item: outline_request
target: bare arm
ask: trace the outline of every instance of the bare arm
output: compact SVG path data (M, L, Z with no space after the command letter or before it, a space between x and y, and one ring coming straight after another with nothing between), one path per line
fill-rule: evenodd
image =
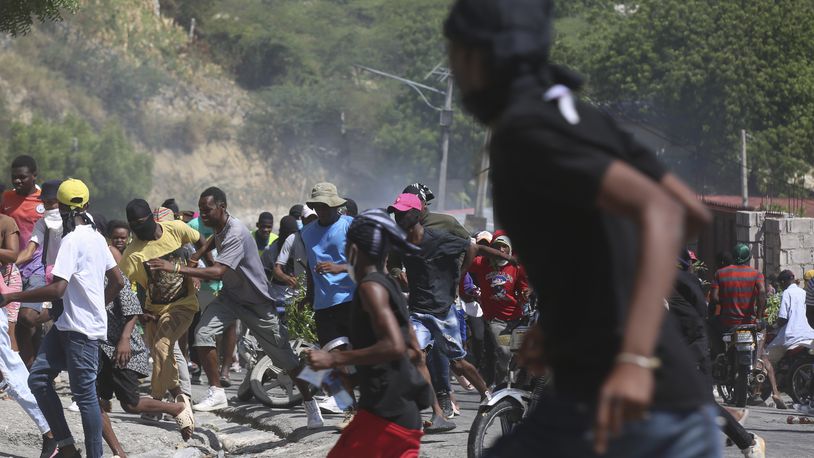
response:
M757 315L757 319L763 319L767 300L767 295L765 283L762 281L758 281L758 294L756 307Z
M215 246L214 236L206 239L202 236L199 240L195 242L196 252L190 257L189 262L191 264L197 265L199 259L203 259L206 266L213 266L215 263L211 253Z
M105 305L113 301L125 285L121 272L118 267L114 267L106 272L107 282L104 293L105 295Z
M19 266L24 264L32 259L35 252L39 245L34 242L30 241L24 250L21 251L17 257L15 263Z
M211 266L202 268L179 265L179 272L183 275L208 281L216 281L222 279L227 269L225 265L216 262ZM169 272L175 272L176 265L166 260L158 258L147 261L149 268Z
M120 368L125 368L131 358L132 353L132 349L130 345L130 338L138 318L138 315L134 315L129 317L123 328L121 336L117 344L116 351L114 355L114 359Z
M283 272L281 264L275 264L273 270L273 274L274 278L287 284L289 287L294 288L297 286L297 279L294 277L287 274Z
M653 355L665 309L662 305L671 290L676 271L674 264L684 233L685 208L656 183L625 163L616 161L609 166L602 180L598 201L600 208L611 213L628 217L637 223L640 232L638 265L624 329L621 352L648 357ZM653 371L631 364L616 364L600 389L595 441L595 451L603 454L607 446L608 434L620 431L623 421L641 418L650 403L654 387Z
M19 249L19 232L13 232L6 235L2 249L0 249L0 263L5 264L15 263L17 261Z
M315 369L335 368L347 365L372 365L398 359L405 355L407 347L394 314L389 303L389 296L387 290L379 284L368 282L360 285L359 289L362 307L370 316L372 326L377 338L376 343L363 349L338 352L327 352L315 350L308 353L308 363Z
M67 284L66 280L58 277L54 277L53 282L43 287L19 292L8 293L3 295L3 307L9 303L14 302L52 302L61 299L64 294Z

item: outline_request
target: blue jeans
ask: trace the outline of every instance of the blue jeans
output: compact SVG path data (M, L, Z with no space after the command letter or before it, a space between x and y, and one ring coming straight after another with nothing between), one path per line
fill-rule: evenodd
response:
M31 368L28 383L31 390L42 412L49 424L55 439L60 447L75 443L66 421L60 399L53 387L52 382L62 370L67 370L69 376L72 395L80 410L84 433L86 455L91 458L103 457L102 432L102 421L96 389L96 383L99 361L99 342L80 333L69 331L60 331L54 326L46 335L40 347L39 352Z
M620 436L610 441L608 451L600 458L717 458L721 456L720 429L716 423L716 411L714 406L708 405L696 410L678 411L652 410L646 419L625 424ZM535 410L510 434L504 437L487 453L487 457L546 456L569 458L598 457L593 450L593 426L595 409L587 405L556 397L552 394L543 397Z
M439 350L451 360L457 360L462 359L467 355L462 343L461 331L457 313L454 306L450 306L449 310L444 317L439 317L429 314L414 312L410 314L410 320L416 334L416 337L420 348L425 349L431 345Z

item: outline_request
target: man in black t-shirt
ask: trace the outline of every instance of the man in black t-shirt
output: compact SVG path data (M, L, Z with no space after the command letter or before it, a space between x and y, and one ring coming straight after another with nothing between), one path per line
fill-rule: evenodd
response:
M475 256L480 254L499 258L514 262L511 257L497 250L474 244L468 239L464 239L445 232L425 228L420 222L422 203L416 194L405 193L400 195L387 211L395 214L396 222L407 232L409 241L420 248L420 253L403 256L402 261L407 273L411 322L414 328L420 348L427 351L432 345L450 359L452 369L455 374L466 377L485 398L491 397L487 386L475 367L465 360L466 353L462 343L458 318L454 306L454 302L461 272L467 270ZM463 256L463 265L458 264Z
M620 129L613 120L592 106L580 103L571 91L579 86L579 77L548 62L552 6L551 0L457 0L445 24L445 33L450 42L450 62L466 109L493 131L490 153L495 215L512 239L539 297L540 325L527 336L523 359L552 369L555 389L512 435L495 446L494 456L536 455L546 453L552 456L704 457L720 455L710 390L700 380L674 321L665 317L664 298L669 294L675 274L674 261L683 238L711 219L692 191L662 167L653 155ZM531 224L525 211L530 203L557 217L544 224ZM589 261L594 282L574 295L573 278L583 273Z

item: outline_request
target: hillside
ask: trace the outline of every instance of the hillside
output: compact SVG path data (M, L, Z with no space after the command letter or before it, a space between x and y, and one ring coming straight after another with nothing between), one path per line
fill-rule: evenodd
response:
M219 185L227 191L234 213L246 219L267 208L281 214L292 203L302 198L305 182L321 178L321 170L312 166L305 178L298 160L286 160L284 154L261 155L242 145L238 138L251 105L249 93L235 84L231 76L196 52L187 34L172 19L157 15L154 0L89 0L82 2L79 13L61 23L39 25L28 36L0 40L0 104L8 121L30 125L34 121L46 126L63 122L69 116L97 131L112 122L121 127L135 154L151 158L152 167L133 172L151 177L125 198L144 196L155 205L168 196L177 198L184 208L194 208L197 194L209 185ZM63 161L72 153L67 150L63 153L56 152L41 164L43 179L53 178L44 170L60 170L67 174L102 182L105 178L93 173L99 169L91 166L84 177L82 171L52 166L49 161ZM4 151L7 161L19 152L9 149Z

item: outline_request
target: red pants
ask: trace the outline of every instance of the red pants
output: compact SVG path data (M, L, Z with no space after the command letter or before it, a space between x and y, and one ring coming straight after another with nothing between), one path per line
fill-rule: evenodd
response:
M351 422L342 433L339 440L328 454L328 458L417 458L420 444L420 440L424 433L420 430L412 430L388 421L365 410L359 410Z

